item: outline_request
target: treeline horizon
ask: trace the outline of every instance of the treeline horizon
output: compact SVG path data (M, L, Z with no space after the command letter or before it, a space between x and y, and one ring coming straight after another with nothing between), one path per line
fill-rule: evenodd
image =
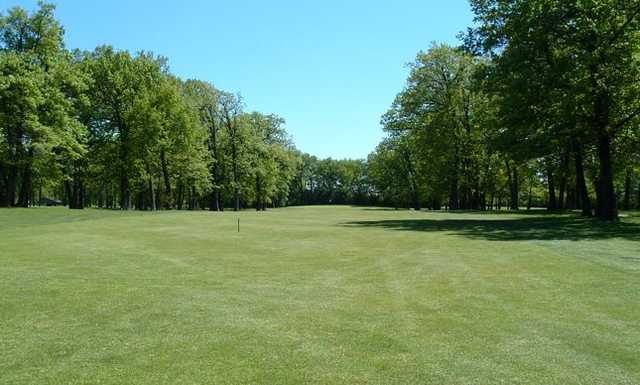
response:
M247 112L240 95L220 90L209 82L195 79L183 80L169 72L167 59L145 52L134 54L103 45L90 52L66 49L63 28L54 16L55 6L42 2L32 14L16 6L0 18L0 205L26 207L39 204L45 197L58 199L75 210L88 206L127 210L257 208L312 204L359 204L439 210L492 210L546 207L550 210L580 210L583 215L616 222L619 209L640 208L640 39L640 5L607 0L585 2L548 0L471 0L476 24L460 35L461 46L434 43L411 64L406 86L380 121L387 135L367 159L321 159L298 150L286 131L284 119L275 114Z
M461 47L435 43L428 51L419 53L411 66L407 84L381 121L388 136L368 158L369 176L384 196L412 202L412 207L485 210L499 208L505 201L512 210L541 204L550 210L580 209L583 215L610 221L618 221L618 209L640 208L640 15L640 3L609 0L572 1L556 0L470 0L475 25L460 35Z
M372 203L363 179L365 165L362 160L319 159L296 149L284 127L285 120L277 115L245 111L241 95L216 89L211 83L195 79L183 80L169 72L167 59L145 52L134 54L103 45L90 52L65 49L63 28L55 18L55 5L42 2L32 14L19 7L12 8L0 21L0 206L28 207L42 203L46 199L59 199L74 210L90 206L108 208L149 210L166 209L209 209L214 211L252 207L260 210L292 204L355 203Z

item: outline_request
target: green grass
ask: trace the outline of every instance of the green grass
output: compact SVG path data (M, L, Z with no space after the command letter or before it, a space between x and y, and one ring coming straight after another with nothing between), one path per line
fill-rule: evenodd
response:
M341 207L301 207L257 213L161 212L74 211L58 208L0 210L0 384L584 384L640 384L640 216L630 216L610 227L569 215L524 214L452 214ZM241 220L241 233L235 231L238 216Z

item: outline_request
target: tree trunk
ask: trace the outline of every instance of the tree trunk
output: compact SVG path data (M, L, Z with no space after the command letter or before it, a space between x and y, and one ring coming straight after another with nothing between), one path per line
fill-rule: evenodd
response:
M191 208L193 210L198 209L198 202L196 189L194 185L192 185L191 188L191 201L192 199Z
M69 191L67 192L68 200L68 205L70 209L84 209L84 184L82 180L76 175L71 183L67 181L65 188Z
M569 161L569 154L568 156L569 149L563 152L561 159L561 163L559 193L558 208L562 210L566 208L565 200L565 196L567 191L567 181Z
M260 211L262 209L261 204L262 196L260 178L257 174L256 176L256 187L255 185L256 191L256 200L255 204L256 208L256 211Z
M76 183L73 179L72 181L68 182L67 188L68 190L67 194L68 200L68 206L71 210L76 208L77 196L77 192Z
M181 180L178 184L176 198L176 202L177 208L178 210L182 210L183 202L183 183Z
M403 145L403 152L402 152L404 159L407 171L407 175L409 180L409 185L411 192L414 210L418 211L421 209L419 192L417 184L415 178L415 174L413 165L411 159L411 155L407 147Z
M99 208L103 208L107 207L107 196L106 185L103 184L99 194L98 205Z
M547 174L548 192L549 196L548 203L548 207L547 205L548 210L554 210L557 208L557 204L554 179L552 168L552 166L548 160L547 162Z
M588 191L584 174L583 158L582 151L583 151L581 143L574 137L572 141L576 171L576 186L577 200L583 216L592 216L592 206Z
M611 155L611 137L604 132L601 132L598 139L598 156L600 165L599 169L598 186L598 218L605 221L618 221L617 201L614 186L614 179Z
M80 202L79 202L81 210L82 209L84 209L86 204L86 194L84 182L83 180L80 180Z
M618 216L617 201L614 186L614 179L612 162L611 145L613 134L610 130L610 119L611 97L608 90L598 81L597 75L601 69L597 62L593 62L590 67L591 79L594 94L592 124L592 130L597 136L597 151L599 162L599 168L598 183L596 191L597 197L597 205L596 214L600 220L609 221L618 221Z
M39 186L38 192L38 196L37 205L40 206L42 201L42 192L43 184L42 177L39 178L39 183L38 188Z
M507 171L510 188L510 210L519 210L519 178L517 170L517 166L514 164L512 168L509 161L505 160L506 167Z
M457 210L459 207L459 192L458 179L456 175L453 175L451 181L449 199L449 210Z
M566 206L565 200L567 182L566 181L566 176L562 175L564 176L561 176L559 190L557 208L561 210L564 210Z
M32 175L31 164L26 164L22 173L21 185L18 202L18 206L27 208L30 204L32 199L32 189L33 191L32 182Z
M9 171L7 177L7 186L5 206L7 207L11 207L15 205L16 197L17 180L18 172L18 168L15 164L9 165Z
M76 180L76 197L77 195L76 202L76 208L79 209L84 209L85 205L85 198L84 183L83 181L79 176Z
M173 198L171 188L170 178L167 164L165 151L161 149L160 155L162 172L163 176L164 186L164 191L163 204L165 209L171 209L173 206Z
M215 188L214 187L214 191L211 193L210 206L210 210L213 211L221 211L220 198L220 194L219 189Z
M632 171L631 167L627 167L625 178L624 194L623 203L623 209L626 210L630 210L631 206L631 190L632 188L631 183L632 175Z
M115 208L115 204L113 196L114 195L113 190L113 185L110 183L107 191L107 186L105 186L105 202L106 208L110 209L114 209Z
M65 180L63 184L64 184L64 193L63 204L69 206L69 208L73 208L73 202L71 184L69 180Z
M6 187L7 183L5 173L5 168L1 161L0 163L0 206L6 206L7 195L6 194Z
M577 203L577 195L575 191L575 187L572 188L572 187L568 185L566 193L565 208L566 209L575 209L580 207Z
M152 212L157 210L156 201L156 194L152 176L148 178L148 186L150 194L151 208Z
M128 210L130 207L130 201L131 203L130 197L129 180L125 170L121 170L120 185L120 210Z
M449 201L449 210L458 210L460 207L459 169L459 162L458 145L456 140L454 151L454 156L452 164L453 169L451 175Z
M142 180L139 186L139 190L135 195L135 207L131 207L133 208L142 211L147 209L147 204L145 194L146 183Z
M409 176L411 185L411 190L413 203L413 207L415 211L420 211L421 209L420 199L418 187L412 173L410 172Z
M7 179L7 186L5 206L11 207L16 205L16 196L18 184L18 164L24 154L24 151L22 145L22 131L19 127L15 128L10 127L6 127L6 142L7 142L10 155Z
M519 208L519 177L518 173L517 166L514 165L513 172L513 185L511 197L511 209L514 210L518 210Z
M495 191L496 190L492 190L490 194L489 205L489 210L492 211L494 210Z

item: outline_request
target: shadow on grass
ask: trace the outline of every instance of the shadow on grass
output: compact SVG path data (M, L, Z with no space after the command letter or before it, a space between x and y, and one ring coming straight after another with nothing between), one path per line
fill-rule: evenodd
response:
M595 220L572 216L546 216L531 216L508 219L483 219L446 219L442 220L430 219L385 220L371 221L359 221L344 223L343 226L356 227L382 228L403 231L430 232L448 232L474 239L482 239L496 241L543 240L597 240L619 238L634 241L640 241L640 224L627 222L623 222L612 224L602 223Z
M369 207L353 206L349 206L351 207L359 209L365 211L410 211L413 209L401 208L381 207L374 207L376 206Z

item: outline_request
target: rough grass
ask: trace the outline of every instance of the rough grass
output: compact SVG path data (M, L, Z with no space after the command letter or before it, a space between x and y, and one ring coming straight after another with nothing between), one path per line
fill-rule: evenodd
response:
M340 207L301 207L258 213L161 212L71 211L59 208L0 210L0 384L16 384L431 384L639 384L640 378L640 217L627 217L618 225L607 226L569 215L522 214L451 214ZM235 229L238 216L241 220L241 233Z

